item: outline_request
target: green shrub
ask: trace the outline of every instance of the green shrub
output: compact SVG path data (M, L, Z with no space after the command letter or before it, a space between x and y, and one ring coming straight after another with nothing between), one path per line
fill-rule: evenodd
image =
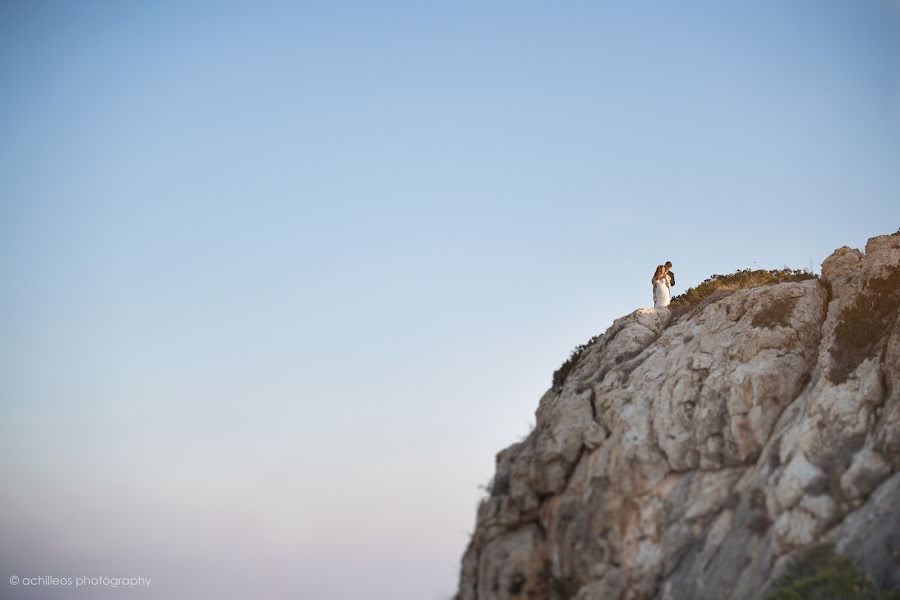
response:
M900 267L894 266L889 269L887 276L868 280L863 291L858 295L853 304L842 310L835 331L835 342L831 351L832 365L827 374L827 378L834 383L843 383L856 368L867 358L876 354L887 338L897 317L897 312L900 307Z
M690 288L684 293L675 297L671 301L670 307L685 310L699 304L714 294L725 292L730 293L738 290L785 282L797 282L815 278L817 276L805 269L791 269L786 267L782 269L768 270L756 269L758 270L743 269L728 275L714 274L695 287Z
M553 374L553 389L561 389L566 379L570 373L577 365L586 349L599 339L602 335L596 335L587 342L576 347L571 353L569 357Z
M766 600L876 600L880 597L873 585L855 566L849 558L834 553L830 545L818 545L806 551L789 565L784 575L773 582L773 591L766 596Z

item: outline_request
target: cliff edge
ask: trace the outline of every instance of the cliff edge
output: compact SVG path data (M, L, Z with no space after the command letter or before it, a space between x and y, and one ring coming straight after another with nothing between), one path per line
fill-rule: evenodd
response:
M669 308L638 310L620 319L587 347L566 377L540 398L534 430L524 440L498 452L490 495L479 504L474 532L462 560L458 599L752 599L763 598L774 581L801 552L823 542L856 563L876 591L900 590L900 256L900 233L869 239L864 253L843 246L823 261L821 278L740 290L676 316Z

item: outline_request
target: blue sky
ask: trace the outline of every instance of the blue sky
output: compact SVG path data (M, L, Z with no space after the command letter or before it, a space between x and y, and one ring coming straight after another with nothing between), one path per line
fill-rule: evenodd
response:
M710 275L747 267L818 267L831 250L900 228L900 9L895 2L870 0L731 3L521 2L471 3L5 2L0 9L0 474L0 535L3 574L153 576L148 598L203 598L446 598L454 591L459 564L496 451L526 435L539 397L570 350L635 308L651 305L649 278L656 264L672 260L680 291ZM53 598L93 597L68 589Z

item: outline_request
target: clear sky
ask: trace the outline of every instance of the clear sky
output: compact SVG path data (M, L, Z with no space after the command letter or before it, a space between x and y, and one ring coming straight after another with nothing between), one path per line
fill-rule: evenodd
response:
M635 308L650 305L653 267L671 259L680 292L710 275L747 267L813 267L834 249L900 228L900 5L885 0L710 2L31 2L12 0L0 4L0 474L0 597L93 598L82 590L8 588L8 576L152 576L151 588L129 598L438 599L450 597L496 452L527 434L539 398L569 351Z

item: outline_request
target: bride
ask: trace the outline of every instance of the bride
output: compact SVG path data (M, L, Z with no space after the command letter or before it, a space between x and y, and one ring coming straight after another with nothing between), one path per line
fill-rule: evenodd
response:
M657 267L651 282L653 287L653 295L654 307L664 307L669 305L670 301L670 296L667 278L667 268L661 265Z

